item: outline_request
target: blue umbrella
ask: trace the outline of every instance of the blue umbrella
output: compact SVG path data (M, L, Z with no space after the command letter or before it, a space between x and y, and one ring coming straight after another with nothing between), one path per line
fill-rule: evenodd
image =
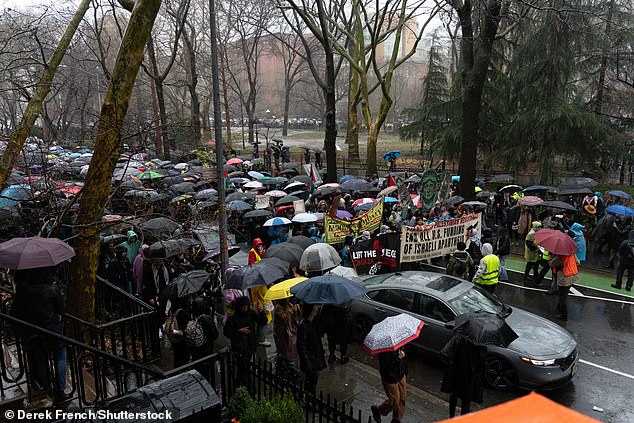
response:
M309 278L291 288L291 293L299 300L309 304L330 304L339 305L351 300L353 298L361 296L367 293L367 289L360 284L338 275L330 274Z
M18 201L23 200L29 200L32 196L32 189L30 185L26 184L15 184L17 185L12 185L4 189L0 194L0 208L7 208L14 207Z
M384 202L387 203L397 203L398 201L398 199L397 198L385 196L384 198ZM378 197L377 200L380 200L381 197Z
M460 176L458 175L453 175L451 178L452 182L460 182Z
M387 161L391 159L392 158L396 159L396 158L400 157L400 151L396 150L391 150L386 153L383 158Z
M248 174L251 177L255 179L262 179L266 176L261 173L256 171L249 171Z
M612 191L607 191L606 194L625 199L630 200L634 199L633 198L631 195L623 191L619 190L610 190Z
M628 207L621 205L613 205L611 206L610 206L606 209L608 213L618 214L621 215L625 215L634 216L634 210Z
M226 206L227 210L234 211L242 211L251 210L252 206L245 202L240 200L230 201Z
M343 183L347 181L348 180L354 179L356 178L352 175L343 175L340 179L340 183Z

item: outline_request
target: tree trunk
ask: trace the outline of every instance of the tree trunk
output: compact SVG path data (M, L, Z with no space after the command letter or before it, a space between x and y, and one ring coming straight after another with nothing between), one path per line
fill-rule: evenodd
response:
M290 101L291 89L287 81L285 84L285 95L284 102L283 121L282 136L288 136L288 125L289 115Z
M191 140L193 149L198 149L200 142L201 131L200 116L200 101L196 90L198 81L196 61L196 57L192 42L196 35L192 29L192 40L190 40L187 31L183 30L183 39L187 51L189 80L188 87L190 95L191 105Z
M252 147L254 153L256 152L256 148L261 154L260 149L258 144L257 148L254 143L255 141L254 135L255 133L255 129L253 112L247 111L248 125L248 142Z
M114 66L111 80L101 110L95 143L94 155L86 179L86 183L82 191L78 213L79 237L75 239L74 247L77 254L72 261L71 271L67 293L67 308L74 315L86 321L95 321L95 280L98 263L99 243L98 235L100 231L102 214L108 200L112 175L122 149L123 125L140 65L143 59L145 46L161 4L161 0L137 0L121 43Z
M327 171L326 178L326 182L330 183L334 183L338 182L337 171L336 142L337 131L336 122L336 112L335 75L334 58L331 50L326 55L326 88L324 91L326 107L325 126L325 140L324 144L326 156Z
M379 129L378 125L373 123L368 127L367 142L367 169L366 174L370 176L377 173L377 145L378 141Z
M58 67L65 55L67 49L70 44L78 26L81 22L90 4L90 0L82 0L68 26L59 41L57 47L50 58L42 72L40 79L35 90L30 98L19 124L11 136L9 141L0 159L0 188L4 187L14 165L16 160L20 154L26 138L29 136L35 122L42 109L44 100L50 91L50 87Z
M205 139L210 138L210 131L209 124L210 118L210 106L211 102L209 98L203 95L202 118L202 129Z
M158 101L156 95L156 86L154 78L150 78L151 84L152 105L153 115L153 124L155 128L155 146L156 154L160 156L163 150L163 146L160 121L158 106Z
M169 136L167 126L167 117L163 87L163 81L159 76L158 64L155 53L152 36L149 37L147 44L148 54L152 68L152 73L151 77L153 80L158 106L161 131L162 150L157 150L157 155L166 160L170 160L170 149Z
M228 87L224 62L224 55L220 53L220 70L222 82L223 96L223 102L225 114L226 122L226 131L225 146L228 148L232 147L231 117L230 109L229 104L229 98Z

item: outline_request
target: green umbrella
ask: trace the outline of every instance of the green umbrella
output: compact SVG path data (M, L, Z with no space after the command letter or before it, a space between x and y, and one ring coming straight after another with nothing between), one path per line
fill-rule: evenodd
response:
M165 176L157 172L151 171L146 171L141 173L136 176L139 179L143 180L156 179L165 177Z

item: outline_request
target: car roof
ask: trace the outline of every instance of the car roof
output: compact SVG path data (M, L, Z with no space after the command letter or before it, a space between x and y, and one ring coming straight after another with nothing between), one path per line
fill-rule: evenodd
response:
M466 281L453 277L433 272L419 271L406 271L393 273L377 275L364 279L363 284L369 289L376 287L398 289L406 289L429 294L446 301L450 300L464 293L472 288L472 284Z

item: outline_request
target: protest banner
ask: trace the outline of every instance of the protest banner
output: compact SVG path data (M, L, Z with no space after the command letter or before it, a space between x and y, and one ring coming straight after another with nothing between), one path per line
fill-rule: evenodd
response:
M269 207L270 205L270 196L266 195L258 195L257 194L256 199L255 209L265 209Z
M364 230L373 231L379 228L381 223L383 212L383 198L372 207L368 212L358 218L347 220L329 216L327 213L324 217L324 229L325 243L334 244L342 243L347 235L352 234L357 238Z
M372 239L358 242L351 246L351 257L353 265L358 274L377 274L395 272L398 268L399 259L398 255L400 238L400 233L390 233L382 234Z
M481 216L479 213L466 215L460 218L446 220L440 221L417 227L402 226L401 238L400 262L403 263L419 261L442 256L453 252L456 248L458 242L462 241L466 243L468 239L468 229L480 225Z

